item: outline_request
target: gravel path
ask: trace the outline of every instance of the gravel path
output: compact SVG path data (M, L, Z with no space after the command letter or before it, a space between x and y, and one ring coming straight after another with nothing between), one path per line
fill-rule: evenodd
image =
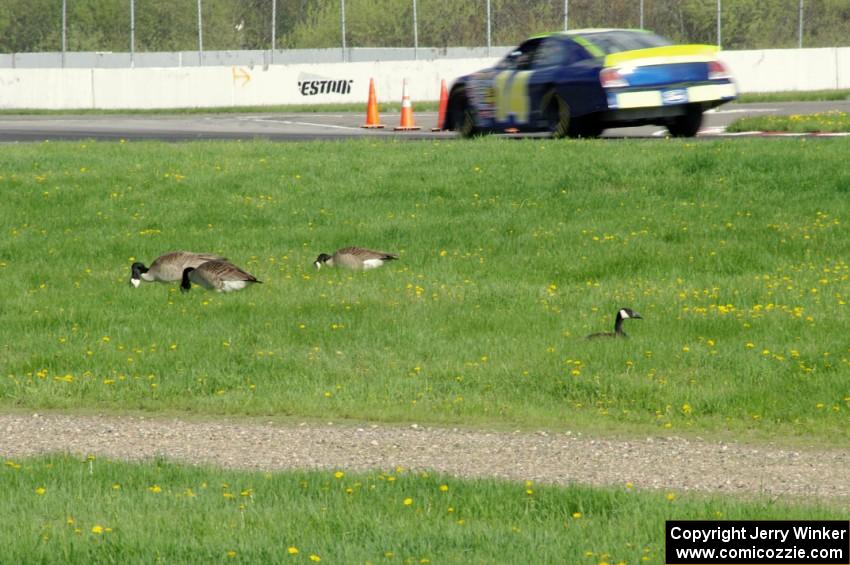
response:
M161 418L51 415L0 415L0 458L18 458L55 451L132 460L163 456L171 460L253 470L310 469L385 470L400 466L410 469L428 469L463 477L496 477L558 484L621 485L631 481L638 488L822 498L850 497L850 450L799 450L669 438L648 438L641 440L592 439L569 433L488 432L416 426L283 425L200 422Z

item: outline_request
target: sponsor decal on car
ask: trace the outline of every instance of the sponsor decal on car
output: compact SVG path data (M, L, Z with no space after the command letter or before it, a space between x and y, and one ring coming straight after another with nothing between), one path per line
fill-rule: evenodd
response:
M683 88L675 89L662 90L661 95L662 103L666 105L676 104L680 104L688 102L688 95L687 90Z

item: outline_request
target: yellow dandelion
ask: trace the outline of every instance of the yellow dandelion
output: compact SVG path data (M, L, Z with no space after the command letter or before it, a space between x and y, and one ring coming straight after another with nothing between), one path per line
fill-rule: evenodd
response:
M228 552L227 550L226 556L229 558L234 558L237 556L237 552L234 550L229 550Z
M103 533L104 529L103 526L96 524L91 528L91 532L95 534L99 534Z
M149 491L153 493L159 493L163 490L162 489L158 484L157 486L156 484L149 487L148 488Z
M311 554L309 557L310 560L314 562L320 562L321 560L320 556L319 556L315 554Z
M288 554L293 555L297 555L299 552L298 548L294 546L289 546L287 549Z
M440 485L439 490L442 492L446 492L450 489L449 488L447 484L442 484L444 485Z
M411 506L413 503L413 499L411 498L405 498L403 502L404 505L407 506Z
M42 486L35 488L35 493L38 495L44 495L46 492L46 488Z
M671 502L675 500L676 496L675 493L671 492L668 492L666 495L666 499Z
M336 479L340 479L344 477L344 472L342 471L337 471L333 474Z
M582 513L580 512L574 512L573 511L572 516L575 519L579 519L582 517Z

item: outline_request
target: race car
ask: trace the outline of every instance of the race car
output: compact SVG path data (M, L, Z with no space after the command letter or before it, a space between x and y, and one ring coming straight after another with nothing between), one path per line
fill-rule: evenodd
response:
M673 137L692 137L698 133L706 110L735 99L737 90L729 71L717 57L718 48L711 45L674 45L672 41L645 30L611 29L585 29L541 35L528 39L494 66L457 79L452 86L442 128L457 131L465 137L492 132L517 132L550 131L554 137L596 137L606 128L656 124L666 127Z

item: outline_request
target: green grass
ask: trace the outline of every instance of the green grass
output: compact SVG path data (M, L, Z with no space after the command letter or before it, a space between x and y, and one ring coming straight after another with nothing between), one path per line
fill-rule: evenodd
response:
M741 118L735 121L726 128L728 132L761 131L775 131L801 133L828 132L850 132L850 115L840 111L830 111L807 115L771 116L761 116Z
M787 102L804 101L837 101L850 100L850 90L846 89L842 90L826 90L804 91L786 91L755 93L741 93L736 102L743 103Z
M187 413L602 430L754 433L769 438L847 438L850 410L848 283L850 271L848 140L607 141L482 139L469 142L408 142L374 141L280 144L266 142L152 143L48 143L5 146L0 154L2 323L0 329L0 408L175 411ZM175 248L221 253L265 281L237 294L223 295L196 290L182 296L174 285L128 286L129 266ZM376 271L348 272L312 268L316 255L347 245L363 245L401 253L401 260ZM628 340L587 341L585 334L611 328L616 309L634 307L645 319L627 321Z
M764 499L737 501L730 498L666 492L635 492L628 484L617 488L561 487L483 480L461 480L399 469L384 473L356 474L333 472L252 473L176 465L162 461L135 464L58 455L20 461L6 461L0 472L3 511L0 521L3 561L11 563L200 563L237 562L282 563L452 563L660 563L664 561L664 521L671 519L738 520L841 519L839 509L815 505L793 506Z

